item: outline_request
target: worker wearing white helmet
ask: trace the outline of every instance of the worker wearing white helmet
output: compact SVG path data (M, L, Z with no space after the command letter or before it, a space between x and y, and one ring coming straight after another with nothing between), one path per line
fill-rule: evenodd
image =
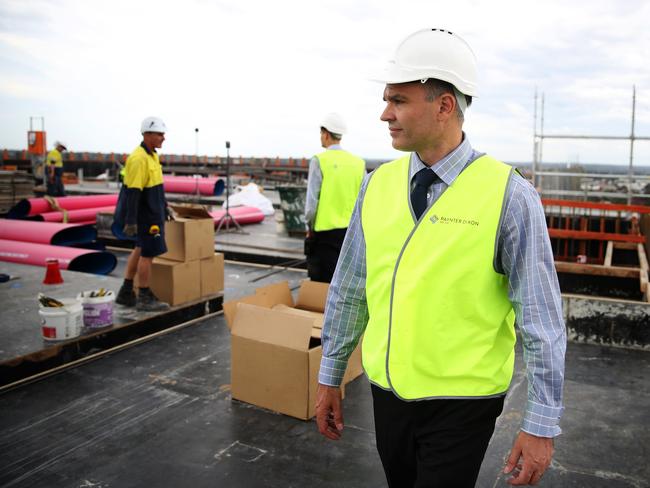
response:
M63 167L63 162L62 153L67 150L66 144L60 141L56 141L52 150L47 153L46 160L46 173L47 177L46 182L46 191L47 195L55 197L65 196L65 192L64 185L62 181Z
M560 434L566 337L560 292L543 209L535 189L509 166L473 148L462 128L466 110L477 93L476 59L468 44L456 34L442 29L422 29L404 39L378 80L385 84L382 120L387 123L393 147L406 153L403 157L381 166L364 180L329 292L322 335L322 356L317 397L317 422L320 433L333 440L342 436L343 422L340 386L348 359L363 334L362 362L372 388L377 447L390 487L436 486L475 487L480 467L513 374L516 324L521 333L529 385L523 420L504 469L512 485L537 484L550 464L554 437Z
M305 209L305 216L308 227L308 233L305 243L305 252L307 259L308 275L312 281L330 282L334 271L360 186L365 174L365 161L340 147L342 137L347 131L347 127L342 117L336 113L329 113L321 120L320 133L321 146L326 149L312 158L309 166L308 185Z
M135 247L128 260L123 284L116 298L116 303L128 307L136 306L138 310L152 311L168 309L169 305L159 300L150 289L150 277L153 258L166 252L164 225L168 215L167 203L164 192L162 167L156 150L162 147L167 129L165 123L159 117L146 117L141 124L142 143L128 156L125 165L123 183L116 208L114 222L112 228L113 232L118 238L135 240ZM137 273L139 290L136 296L134 289L134 279Z

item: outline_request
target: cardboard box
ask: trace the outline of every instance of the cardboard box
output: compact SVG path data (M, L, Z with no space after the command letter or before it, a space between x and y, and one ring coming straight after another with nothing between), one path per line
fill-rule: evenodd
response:
M212 257L203 259L200 260L200 293L202 297L204 296L216 294L224 289L224 255L220 253L215 253Z
M171 206L178 216L176 220L165 223L165 239L168 251L159 257L164 259L178 261L189 261L209 258L214 255L214 220L203 206Z
M200 265L199 261L180 262L167 260L156 257L153 261L150 280L150 287L153 292L159 299L172 305L176 305L199 299L201 296L200 280L198 278L200 271Z
M314 414L314 406L322 349L320 340L323 321L323 314L328 288L327 284L304 281L301 286L295 304L287 281L257 289L253 295L223 303L227 325L231 330L232 347L231 378L232 397L237 399L302 419L310 419ZM342 387L363 373L361 362L361 345L359 344L350 357L343 381Z
M328 284L306 280L301 283L296 302L294 302L288 282L284 281L256 289L254 294L239 299L227 301L223 304L224 314L228 326L231 330L239 303L252 304L271 309L281 306L279 311L296 315L302 312L310 312L313 319L314 337L320 338L320 332L322 328L323 316L328 289Z
M319 340L312 337L312 320L308 317L302 317L278 311L269 314L270 309L254 305L240 303L233 323L231 339L231 393L233 398L301 419L307 420L314 416L315 408L318 372L322 350Z

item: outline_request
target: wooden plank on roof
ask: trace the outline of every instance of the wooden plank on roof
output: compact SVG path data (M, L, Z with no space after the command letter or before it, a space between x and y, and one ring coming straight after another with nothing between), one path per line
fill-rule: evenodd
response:
M614 247L614 242L612 241L608 241L607 244L606 252L604 262L604 266L609 267L611 267L612 263L612 259Z
M640 270L639 268L633 268L587 264L572 263L560 261L556 261L555 265L557 272L589 275L606 276L638 279Z

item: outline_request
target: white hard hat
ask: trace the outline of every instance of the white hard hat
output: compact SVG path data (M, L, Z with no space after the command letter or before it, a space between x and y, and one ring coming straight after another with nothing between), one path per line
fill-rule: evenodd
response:
M450 83L464 95L476 96L477 88L477 67L475 55L467 42L458 35L446 30L427 28L418 31L408 36L400 43L395 52L394 59L390 60L382 73L373 79L387 84L396 84L429 79L437 79Z
M54 147L62 146L64 150L67 150L67 144L59 140L58 140L54 142Z
M141 128L141 133L150 132L165 133L167 130L166 126L162 119L158 117L151 116L146 118L142 121Z
M319 127L323 127L333 134L340 135L344 135L347 131L347 126L345 122L341 116L337 113L332 112L324 116Z

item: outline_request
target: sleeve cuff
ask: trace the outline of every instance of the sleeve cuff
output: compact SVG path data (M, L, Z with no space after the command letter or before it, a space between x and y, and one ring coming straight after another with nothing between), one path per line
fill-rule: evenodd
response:
M347 361L333 359L322 357L320 366L319 377L319 383L327 386L338 387L341 385L347 365Z
M559 425L559 421L564 409L561 407L553 407L528 400L526 409L522 425L521 430L535 436L551 438L560 435L562 431Z

